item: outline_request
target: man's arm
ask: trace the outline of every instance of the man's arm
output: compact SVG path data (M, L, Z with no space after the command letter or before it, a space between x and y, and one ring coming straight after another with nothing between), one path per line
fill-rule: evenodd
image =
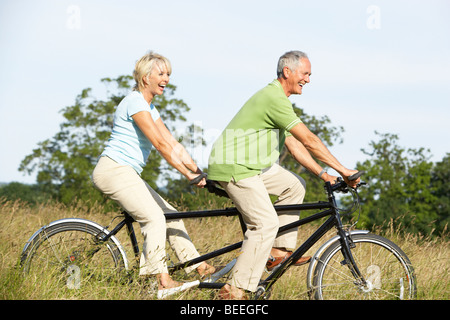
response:
M294 136L288 136L285 141L285 145L287 149L296 161L308 170L317 176L322 172L322 168L312 157L308 151L302 143L297 140ZM325 182L329 181L333 184L337 177L329 175L328 173L324 172L320 178Z
M305 149L314 156L320 161L324 163L338 172L350 186L355 187L359 179L355 181L349 181L347 178L358 171L346 169L331 153L319 138L306 127L303 123L299 123L291 129L290 133L303 145Z

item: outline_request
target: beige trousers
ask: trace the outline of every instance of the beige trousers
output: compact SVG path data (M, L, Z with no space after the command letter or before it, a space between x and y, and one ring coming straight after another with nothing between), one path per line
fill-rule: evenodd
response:
M140 262L140 275L147 275L163 273L168 273L166 261L166 252L165 247L167 239L174 250L179 260L183 262L200 256L188 235L182 220L172 220L166 223L164 213L176 212L176 210L169 204L144 181L132 167L119 164L113 160L107 157L101 157L98 162L93 172L93 183L97 188L112 199L116 201L139 223L144 242ZM200 265L198 264L185 269L187 273L193 270Z
M272 247L283 248L294 248L296 245L298 229L288 230L276 237L279 226L286 225L299 219L299 211L293 211L283 212L278 215L273 206L269 194L277 196L276 205L301 204L305 195L305 181L300 177L276 164L274 165L256 176L244 179L237 182L233 180L229 182L219 182L227 192L242 215L247 228L244 238L242 249L232 273L230 284L234 286L255 292L257 287Z

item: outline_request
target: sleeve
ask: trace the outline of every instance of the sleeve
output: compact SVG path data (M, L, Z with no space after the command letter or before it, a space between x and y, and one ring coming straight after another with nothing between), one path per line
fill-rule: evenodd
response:
M150 111L150 108L148 103L142 98L138 96L133 96L135 97L130 97L127 102L127 113L130 118L135 114L141 111Z
M278 101L277 105L270 108L269 109L268 115L271 120L278 128L286 130L288 133L296 124L303 122L299 118L295 113L293 109L292 105L288 99L282 101Z
M150 108L150 112L153 120L155 121L160 118L160 116L159 112L156 107L152 104L151 104Z

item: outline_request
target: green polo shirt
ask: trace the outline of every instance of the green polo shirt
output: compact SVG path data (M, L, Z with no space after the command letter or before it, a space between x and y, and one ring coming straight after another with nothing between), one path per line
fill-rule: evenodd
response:
M208 166L208 179L229 182L232 178L236 181L260 174L262 169L269 167L277 161L287 135L291 129L301 121L294 112L292 104L287 97L279 81L275 80L259 91L249 99L231 121L213 145Z

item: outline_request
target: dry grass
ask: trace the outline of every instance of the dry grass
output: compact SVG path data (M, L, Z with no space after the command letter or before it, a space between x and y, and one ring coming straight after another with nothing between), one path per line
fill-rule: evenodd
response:
M137 275L132 273L127 277L119 278L115 281L102 282L76 290L70 290L45 279L35 279L24 276L17 266L23 246L33 233L42 226L54 220L71 217L83 218L105 225L109 224L117 213L99 214L99 210L89 210L81 205L69 208L55 204L48 204L32 208L19 202L4 202L0 203L0 300L39 299L114 299L118 300L139 299L156 299L147 282L142 282ZM432 236L426 235L402 234L401 230L388 229L383 235L397 244L409 257L415 269L417 277L418 299L429 300L448 300L450 292L449 264L450 260L448 235ZM192 239L201 254L242 239L239 223L236 217L221 217L219 218L187 219L185 223ZM292 268L274 286L271 299L282 300L308 300L306 285L306 266L296 268ZM215 290L190 290L172 298L177 299L215 299ZM125 231L121 231L118 237L125 249L130 260L134 257ZM300 228L299 242L305 240L314 230L314 226L307 225ZM234 252L210 262L216 265L222 264L235 256L238 252ZM136 231L139 243L142 244L137 224ZM184 272L178 272L176 277L185 277ZM313 253L314 247L309 254ZM196 276L187 275L191 278Z

